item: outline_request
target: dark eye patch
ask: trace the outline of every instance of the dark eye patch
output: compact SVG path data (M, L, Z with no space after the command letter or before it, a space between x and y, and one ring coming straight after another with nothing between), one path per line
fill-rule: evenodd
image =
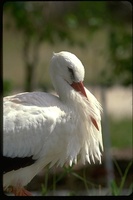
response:
M75 80L75 77L73 69L72 69L68 67L69 72L72 80Z

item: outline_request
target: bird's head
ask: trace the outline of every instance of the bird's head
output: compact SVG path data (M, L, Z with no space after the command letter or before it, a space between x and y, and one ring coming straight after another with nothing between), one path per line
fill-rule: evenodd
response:
M83 95L87 97L83 84L84 76L85 72L84 67L80 60L73 54L69 52L63 51L62 51L58 53L54 53L51 62L51 71L50 71L54 76L58 75L57 76L62 78L77 91L82 93Z
M84 68L80 60L73 54L69 52L63 51L62 51L58 53L54 53L52 58L51 61L52 70L54 73L54 77L57 74L63 78L65 80L71 85L74 82L80 82L84 80L84 75L85 73Z
M58 53L53 53L53 56L51 60L50 71L50 72L54 86L55 86L56 90L58 90L56 87L56 83L53 81L56 80L56 81L62 79L68 84L76 91L80 93L88 99L83 83L84 77L85 72L84 67L80 60L73 54L69 52L65 51L62 51ZM92 122L98 130L98 126L97 123L95 119L91 117L91 120Z

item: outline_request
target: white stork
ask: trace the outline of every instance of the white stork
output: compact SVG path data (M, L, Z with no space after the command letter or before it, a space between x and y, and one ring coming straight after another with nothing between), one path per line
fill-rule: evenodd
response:
M50 73L52 82L58 95L58 96L43 92L29 92L21 93L11 96L4 97L4 109L3 130L4 128L3 137L3 161L4 165L3 184L4 191L9 191L13 193L17 196L28 196L32 194L23 188L32 180L35 175L47 165L51 166L56 165L62 166L66 163L72 164L73 163L77 163L77 156L84 165L87 160L90 163L98 159L101 164L101 154L103 147L101 128L101 113L102 109L100 104L97 100L83 85L84 75L84 68L81 62L74 54L64 51L58 53L54 53L50 65Z

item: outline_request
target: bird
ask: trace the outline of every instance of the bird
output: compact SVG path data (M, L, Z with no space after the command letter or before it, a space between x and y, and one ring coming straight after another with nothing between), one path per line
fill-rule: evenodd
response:
M56 94L39 91L25 92L3 97L3 191L12 193L16 196L32 196L32 193L25 189L25 187L47 164L50 168L54 166L58 166L62 167L67 163L71 166L80 162L83 164L97 162L101 163L103 149L103 144L101 122L101 114L103 110L101 105L94 95L85 87L83 83L85 75L85 69L82 63L75 54L67 51L62 51L58 53L53 53L52 57L50 61L49 71L52 83L55 89Z

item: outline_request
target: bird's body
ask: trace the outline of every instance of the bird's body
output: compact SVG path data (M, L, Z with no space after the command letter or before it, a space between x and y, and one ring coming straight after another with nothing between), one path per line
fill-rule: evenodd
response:
M77 163L78 155L80 155L81 162L85 164L85 161L91 162L95 162L96 159L101 162L101 150L103 150L101 128L101 106L94 96L83 86L82 82L84 78L84 69L81 63L76 56L68 52L61 52L54 55L51 62L50 72L52 81L59 96L56 96L48 93L40 92L31 92L21 93L11 96L4 97L4 126L3 149L3 155L5 160L3 182L4 190L11 186L14 188L21 188L29 183L36 174L48 164L51 166L56 165L63 166L66 162L70 164ZM7 166L7 161L9 162Z

